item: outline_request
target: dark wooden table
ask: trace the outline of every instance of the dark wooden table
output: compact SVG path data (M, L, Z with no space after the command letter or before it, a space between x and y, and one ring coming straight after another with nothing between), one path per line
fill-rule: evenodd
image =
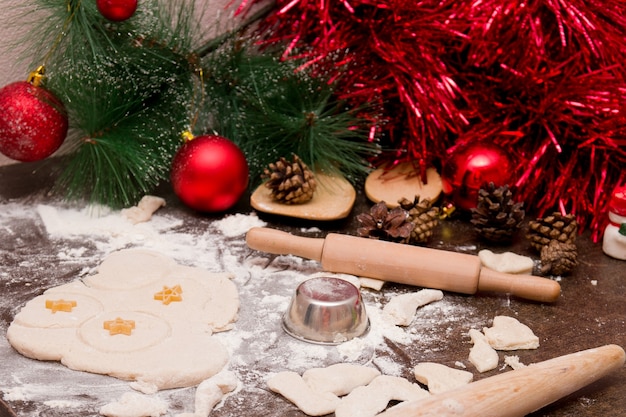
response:
M577 241L580 263L572 275L559 278L563 293L557 303L545 304L525 301L502 294L480 294L473 296L445 293L446 299L455 304L471 307L475 314L487 321L497 315L512 315L529 326L540 339L540 347L536 350L511 352L527 364L606 344L617 344L626 348L626 263L606 256L599 245L591 242L588 234L582 234ZM20 306L49 287L75 278L76 272L53 262L54 245L46 237L44 229L34 221L16 226L22 233L0 235L0 261L3 303L0 313L0 330L3 338L10 322ZM530 415L537 417L594 416L609 416L626 415L626 367L609 376ZM404 346L388 341L377 349L377 355L398 362L404 376L410 379L412 367L419 361L435 361L452 367L459 360L466 360L470 345L466 327L451 325L439 338L429 341L427 346ZM49 193L57 172L54 159L43 163L10 165L0 168L0 211L8 203L37 204L58 201L58 196ZM473 254L484 248L500 252L505 250L537 258L522 233L513 244L505 247L491 246L477 239L466 219L457 218L443 222L428 246L436 248ZM261 378L237 394L244 400L238 401L233 397L210 415L219 416L248 415L283 416L303 416L289 402L267 390ZM320 237L329 232L355 234L357 225L356 214L368 210L371 205L364 196L362 190L358 189L357 202L351 215L346 219L330 222L313 222L275 216L259 213L259 217L273 227L296 233L306 228L318 228ZM153 193L164 197L168 204L162 209L164 213L185 219L186 224L205 224L221 216L197 214L181 205L166 183ZM19 415L57 416L69 414L58 409L51 409L29 401L9 400L1 390L7 404L0 404L0 416ZM384 304L390 294L416 289L388 283L380 293L364 289L365 300L377 299ZM228 213L247 213L251 210L245 199ZM476 380L506 371L497 369L483 374L473 371ZM98 415L92 411L69 410L72 415ZM7 364L14 356L2 358L2 373L11 368ZM59 364L49 364L51 372L57 372ZM259 373L277 371L281 369L257 369ZM58 384L71 383L59 379ZM23 286L27 280L33 285ZM3 391L9 387L0 386Z

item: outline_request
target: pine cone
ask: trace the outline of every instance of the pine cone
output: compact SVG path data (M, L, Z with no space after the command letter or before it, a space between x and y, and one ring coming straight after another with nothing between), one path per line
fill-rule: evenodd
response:
M391 210L388 209L385 202L381 201L373 206L368 213L362 213L356 216L361 225L357 230L357 234L362 237L376 238L386 240L398 241L404 243L408 241L414 226L408 219L408 212L400 207L396 207Z
M541 273L544 275L565 275L570 273L578 264L577 255L577 246L573 243L563 243L553 239L549 244L544 246L541 250Z
M542 248L547 245L553 240L563 243L575 243L578 228L578 224L573 214L563 215L557 211L553 214L542 219L538 219L529 223L529 228L526 236L530 241L531 246L540 253Z
M435 229L439 224L439 207L432 207L432 202L428 199L420 200L420 196L415 196L414 202L404 198L398 201L401 208L408 212L408 219L414 226L408 239L409 243L426 243L432 236Z
M271 190L271 196L276 200L282 203L289 204L299 204L307 202L312 198L317 185L313 173L303 161L298 156L294 154L292 163L290 163L283 157L275 163L270 163L269 168L265 168L262 178L268 179L264 185Z
M523 208L523 203L515 203L513 199L513 194L507 185L496 187L492 181L486 187L479 189L477 206L471 210L472 214L471 222L474 226L474 230L481 236L486 239L495 242L504 242L511 241L514 234L520 227L525 215Z

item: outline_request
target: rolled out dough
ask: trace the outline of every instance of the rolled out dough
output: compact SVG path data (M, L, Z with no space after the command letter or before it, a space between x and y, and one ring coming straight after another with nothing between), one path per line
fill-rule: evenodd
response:
M138 381L147 386L153 385L159 389L193 386L220 372L228 360L228 352L220 342L211 336L214 331L228 330L237 317L239 302L237 289L227 273L216 274L201 269L178 265L171 259L156 252L135 249L116 252L105 259L95 275L47 290L44 294L29 301L15 317L7 331L7 337L12 346L23 355L34 359L59 361L71 369L109 375L125 380ZM45 307L63 301L71 304L67 311Z

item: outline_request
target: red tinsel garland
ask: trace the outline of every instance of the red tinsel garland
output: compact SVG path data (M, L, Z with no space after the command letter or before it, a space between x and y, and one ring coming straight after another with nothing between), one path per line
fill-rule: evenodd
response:
M539 216L552 209L575 214L582 228L591 227L595 241L601 236L606 216L606 206L612 190L626 181L622 168L626 159L626 3L622 1L576 0L483 1L321 0L277 0L275 11L261 23L260 33L265 43L285 45L284 58L299 57L337 81L337 93L355 105L377 105L378 125L384 145L392 151L382 157L396 162L411 160L424 169L430 165L445 163L446 154L453 146L480 140L488 140L510 151L518 162L516 177L517 197ZM245 0L240 7L250 6Z

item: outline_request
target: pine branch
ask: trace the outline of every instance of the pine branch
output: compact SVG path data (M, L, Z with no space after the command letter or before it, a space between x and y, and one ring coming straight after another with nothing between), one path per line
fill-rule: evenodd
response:
M368 124L358 116L358 109L352 109L334 97L332 88L324 78L312 77L306 72L297 70L295 61L284 62L267 50L260 54L248 44L239 39L210 56L205 63L207 78L207 109L211 109L212 115L208 128L229 138L239 145L247 156L251 174L251 185L259 184L262 170L270 163L295 153L308 165L315 169L342 174L355 181L369 170L368 159L377 152L376 146L367 141Z

